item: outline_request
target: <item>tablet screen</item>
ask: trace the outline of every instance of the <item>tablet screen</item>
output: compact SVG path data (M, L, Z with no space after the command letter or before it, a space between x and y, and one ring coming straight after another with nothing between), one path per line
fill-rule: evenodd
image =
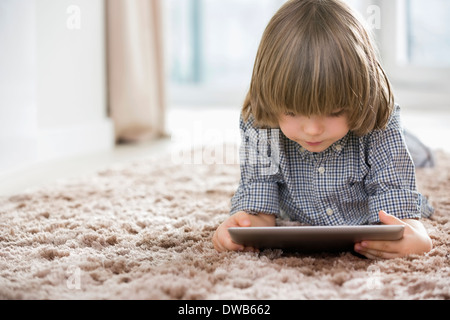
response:
M234 242L249 247L253 247L259 249L282 249L300 251L344 251L353 250L354 244L362 241L399 240L403 237L404 230L404 226L394 225L378 225L374 226L348 226L326 227L295 227L231 228L228 229L231 237Z

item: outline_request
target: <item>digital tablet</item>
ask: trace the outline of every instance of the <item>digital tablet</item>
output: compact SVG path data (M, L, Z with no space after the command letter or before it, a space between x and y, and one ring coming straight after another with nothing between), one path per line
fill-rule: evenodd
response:
M353 251L354 244L364 240L371 241L390 240L390 241L402 239L404 231L404 226L394 225L376 225L374 226L364 226L308 227L269 227L229 228L228 230L233 241L238 244L259 249L282 249L292 251L322 252L339 251Z

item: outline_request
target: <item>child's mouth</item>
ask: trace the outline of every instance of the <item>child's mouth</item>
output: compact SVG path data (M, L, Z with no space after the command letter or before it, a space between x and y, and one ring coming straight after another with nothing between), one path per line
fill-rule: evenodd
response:
M323 142L306 142L308 145L312 147L321 145Z

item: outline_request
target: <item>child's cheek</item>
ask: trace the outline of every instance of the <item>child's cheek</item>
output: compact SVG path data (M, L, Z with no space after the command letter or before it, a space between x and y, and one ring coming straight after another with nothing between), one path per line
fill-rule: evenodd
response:
M349 128L347 119L343 117L342 118L328 119L326 126L327 126L328 131L334 135L339 136L344 136L349 132Z
M293 121L285 121L280 124L280 126L281 130L286 137L291 140L296 140L299 135L298 123L296 123Z

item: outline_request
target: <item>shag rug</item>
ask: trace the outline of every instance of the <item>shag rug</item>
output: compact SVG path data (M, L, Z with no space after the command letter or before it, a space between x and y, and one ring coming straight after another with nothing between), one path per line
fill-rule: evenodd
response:
M267 250L259 253L216 253L210 240L216 228L228 215L230 200L239 182L239 165L200 165L178 164L169 158L148 158L133 162L109 167L93 175L65 181L10 197L0 199L0 299L107 299L222 300L369 299L450 299L450 155L439 153L437 157L437 168L418 170L418 180L421 192L430 197L436 209L434 218L423 221L434 242L434 248L429 254L387 261L370 261L348 252L337 254L322 253L312 254L285 253L280 250Z

